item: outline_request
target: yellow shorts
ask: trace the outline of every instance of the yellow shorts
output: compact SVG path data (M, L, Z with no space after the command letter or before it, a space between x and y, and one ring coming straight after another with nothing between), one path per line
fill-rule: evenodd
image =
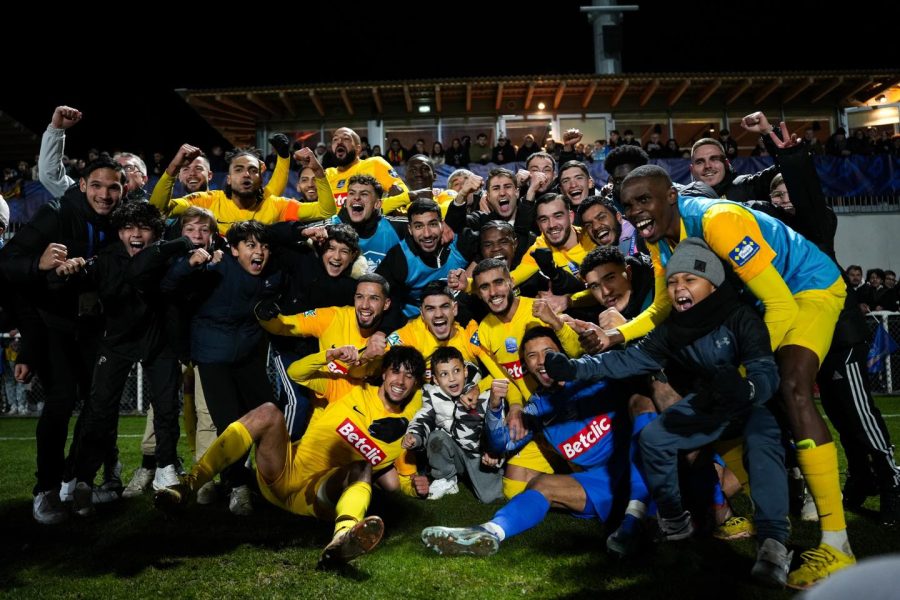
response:
M526 468L543 473L552 474L555 472L553 468L536 442L530 441L517 453L508 461L508 464L521 467Z
M808 290L800 292L793 296L799 308L797 316L778 348L795 345L810 349L817 354L820 366L829 350L839 314L843 308L847 292L844 280L840 278L826 290Z
M318 507L316 498L319 488L341 467L336 467L323 471L311 473L305 469L297 454L299 442L286 446L285 466L281 473L271 482L265 480L257 469L257 479L262 496L276 506L295 514L320 518L328 518L329 509Z

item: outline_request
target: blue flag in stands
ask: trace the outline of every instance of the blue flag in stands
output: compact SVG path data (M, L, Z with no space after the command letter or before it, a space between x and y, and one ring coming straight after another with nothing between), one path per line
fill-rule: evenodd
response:
M879 323L867 359L868 372L871 374L877 373L884 369L884 358L889 356L900 348L896 342L892 338L881 323Z

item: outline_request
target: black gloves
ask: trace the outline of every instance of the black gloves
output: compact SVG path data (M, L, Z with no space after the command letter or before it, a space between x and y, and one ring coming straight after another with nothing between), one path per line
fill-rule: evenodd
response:
M741 407L748 407L753 399L754 392L751 382L742 376L736 367L729 365L723 365L716 368L712 376L699 383L694 404L698 409L705 409L711 412L740 412Z
M405 434L409 424L408 418L403 417L397 418L385 418L374 420L369 426L368 431L371 435L387 443L391 443L399 439Z
M279 157L284 158L288 158L290 155L290 140L284 133L275 133L268 140L275 150Z
M276 317L281 313L281 309L278 303L279 296L274 296L269 298L264 298L257 303L254 308L254 313L257 319L261 321L267 321Z
M537 248L531 252L531 254L543 275L552 280L556 277L559 267L554 263L552 250L548 248Z
M564 353L554 352L550 351L545 356L544 363L544 367L548 376L554 380L559 382L572 381L576 379L576 369L575 365Z

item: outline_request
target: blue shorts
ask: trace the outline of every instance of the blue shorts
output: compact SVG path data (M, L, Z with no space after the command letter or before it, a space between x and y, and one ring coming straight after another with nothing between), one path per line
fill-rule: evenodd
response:
M608 520L613 501L613 480L607 468L608 467L595 467L589 470L575 473L571 475L585 489L586 501L585 506L582 512L572 514L579 518L598 518L603 521Z

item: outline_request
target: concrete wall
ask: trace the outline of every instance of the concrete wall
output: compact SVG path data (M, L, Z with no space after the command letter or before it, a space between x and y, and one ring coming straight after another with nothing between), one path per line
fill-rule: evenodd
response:
M879 213L858 215L838 214L838 226L835 243L836 256L843 267L851 264L861 265L864 272L870 268L890 269L900 273L900 213Z

